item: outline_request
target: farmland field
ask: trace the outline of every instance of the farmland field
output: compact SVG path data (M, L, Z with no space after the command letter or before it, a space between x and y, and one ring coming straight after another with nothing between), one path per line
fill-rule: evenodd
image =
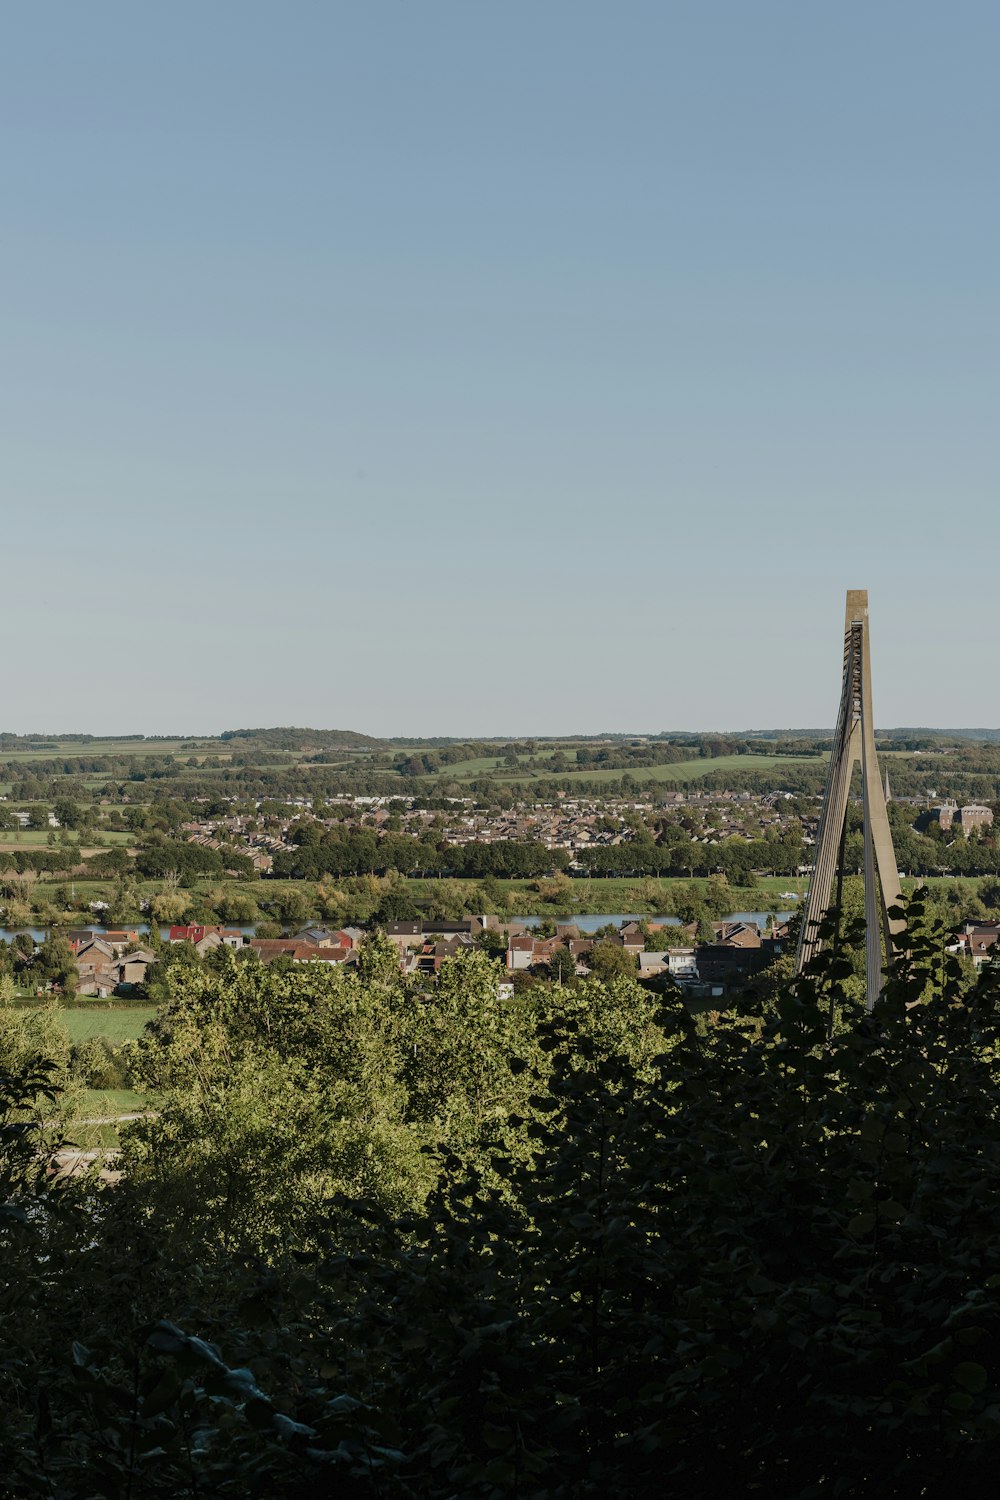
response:
M11 830L0 831L0 848L13 850L31 848L48 847L49 832L55 833L58 839L58 830L25 829L19 833ZM106 846L120 845L127 846L135 842L135 834L124 830L110 830L102 828L100 832ZM86 842L79 847L79 851L99 852L99 847ZM75 842L67 846L56 843L53 848L76 851L78 847Z
M10 750L0 749L0 763L17 761L58 760L112 756L141 757L200 753L224 756L233 752L228 746L224 748L218 739L193 739L189 741L179 739L158 741L142 740L54 741L52 748L41 748Z
M481 776L494 770L502 764L502 758L494 756L483 756L441 767L435 774L445 779L456 778L461 779Z
M136 1040L141 1036L146 1024L154 1018L157 1012L155 1006L114 1007L95 1001L93 1008L62 1008L58 1019L74 1045L102 1035L116 1045L128 1040Z
M667 765L648 767L605 769L586 766L570 774L580 776L580 780L599 781L619 780L627 771L635 781L673 782L699 778L712 773L736 770L771 770L788 766L824 766L830 757L827 751L815 756L771 755L729 755L710 758L700 757ZM528 782L536 778L530 774L498 772L495 780L514 784ZM541 770L539 776L552 775ZM560 773L560 780L565 779L566 773Z

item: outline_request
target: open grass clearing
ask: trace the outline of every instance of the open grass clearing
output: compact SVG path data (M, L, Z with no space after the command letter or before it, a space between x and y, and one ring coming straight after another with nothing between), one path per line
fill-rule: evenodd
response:
M79 1117L85 1119L100 1119L127 1114L144 1112L150 1107L147 1098L144 1094L128 1089L85 1089L79 1099Z
M544 769L535 774L497 773L496 779L501 782L515 784L528 782L538 778L563 780L569 777L583 781L606 782L619 779L628 773L636 782L679 782L697 779L713 773L737 770L754 771L770 771L781 768L807 766L823 769L829 758L828 751L816 756L770 755L729 755L712 758L700 758L649 767L598 768L593 766L584 766L570 772L553 773Z
M145 1095L126 1089L105 1090L86 1089L73 1097L73 1115L62 1128L68 1143L83 1150L116 1150L121 1145L121 1132L134 1122L119 1117L146 1113L151 1108Z
M4 830L0 835L0 847L12 849L19 849L44 847L48 846L48 834L52 832L58 836L58 830L52 829L23 829L18 832L14 830ZM61 847L57 843L54 847Z
M189 742L176 739L160 741L140 740L122 740L66 741L54 742L51 748L39 748L11 750L0 750L0 764L17 761L89 759L112 756L123 756L139 758L168 755L212 754L229 757L234 750L227 744L224 748L218 740L193 739Z
M92 1008L63 1008L59 1014L59 1020L73 1045L78 1045L95 1037L104 1037L114 1045L140 1038L147 1024L156 1016L156 1006L114 1006L102 1001L95 1001Z
M58 840L59 830L51 829L44 830L26 829L19 832L8 830L0 831L0 850L13 850L32 848L52 848L53 852L65 851L70 854L76 853L82 855L93 852L100 852L101 847L90 842L79 845L74 841L69 845L60 844ZM123 830L102 830L99 834L107 848L116 845L127 846L134 843L136 835L132 832ZM51 846L48 841L50 832L57 837Z
M96 1125L83 1123L78 1120L70 1122L65 1132L70 1148L74 1147L87 1151L93 1150L112 1151L120 1147L120 1135L118 1123L108 1123Z
M502 758L494 756L482 756L442 767L434 774L443 779L457 778L461 779L477 777L495 770L502 764Z

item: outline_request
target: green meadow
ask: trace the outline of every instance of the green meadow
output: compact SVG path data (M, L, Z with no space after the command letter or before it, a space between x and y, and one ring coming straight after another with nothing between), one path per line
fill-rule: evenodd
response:
M143 1034L146 1024L156 1016L156 1006L115 1006L95 1001L93 1006L64 1007L59 1014L59 1020L73 1045L77 1045L98 1036L106 1038L116 1046L128 1040L136 1040Z
M711 758L700 757L665 765L646 767L605 769L586 765L575 771L558 773L556 779L561 780L579 775L581 780L599 782L618 780L627 773L637 782L673 783L697 779L713 773L735 770L770 770L795 765L824 766L829 758L828 752L815 756L771 755L728 755ZM552 779L552 771L540 770L536 773L496 772L495 780L515 784L527 783L540 777ZM438 774L445 775L449 767Z

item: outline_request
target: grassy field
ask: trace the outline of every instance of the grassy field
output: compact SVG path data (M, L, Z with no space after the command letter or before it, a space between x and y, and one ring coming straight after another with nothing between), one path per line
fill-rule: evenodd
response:
M440 768L435 774L442 779L470 779L495 771L502 763L502 758L493 756L481 756Z
M17 761L50 760L119 756L140 757L171 755L210 754L227 755L233 752L228 743L224 748L220 741L194 738L190 741L174 740L66 741L54 742L53 748L14 750L0 750L0 764Z
M116 1089L104 1090L88 1089L83 1092L80 1102L80 1114L82 1118L95 1119L147 1110L148 1102L145 1095L126 1089Z
M111 1090L107 1091L87 1090L74 1101L79 1111L64 1127L64 1135L75 1146L85 1150L99 1149L115 1150L121 1145L121 1130L128 1128L130 1122L114 1119L119 1115L145 1112L149 1106L145 1097L128 1090ZM99 1121L104 1123L85 1123Z
M58 830L23 829L19 832L12 830L4 830L0 835L0 847L13 849L47 847L49 831L58 834Z
M43 847L48 847L48 836L50 832L56 833L57 842L51 847L56 851L66 847L58 843L58 830L48 830L24 829L19 833L9 830L0 831L0 849L12 850ZM122 845L127 846L134 842L136 834L126 831L101 829L101 834L106 846ZM88 843L78 847L75 842L69 846L69 851L78 853L99 852L99 846Z
M194 737L189 740L174 739L158 741L142 740L107 740L54 742L51 748L0 750L0 763L89 759L96 760L111 757L143 758L173 756L183 761L193 757L200 762L211 755L226 763L237 755L260 748L250 742ZM353 760L366 758L373 753L373 746L336 746L337 764L349 765ZM287 751L292 760L275 760L274 768L284 768L302 755L313 751Z
M101 1002L95 1002L93 1009L65 1008L61 1011L59 1019L73 1044L78 1044L98 1036L106 1037L111 1043L118 1045L127 1040L135 1040L140 1037L146 1025L156 1014L156 1006L113 1007Z
M825 766L829 756L826 751L821 756L735 755L693 759L672 764L633 769L627 772L638 782L670 782L697 779L717 771L746 770L770 770L792 765ZM579 775L581 780L604 782L621 779L628 768L602 769L586 766L570 773L554 773L542 770L537 773L497 773L495 780L513 784L529 782L539 776L548 778L556 774L559 780L568 775Z

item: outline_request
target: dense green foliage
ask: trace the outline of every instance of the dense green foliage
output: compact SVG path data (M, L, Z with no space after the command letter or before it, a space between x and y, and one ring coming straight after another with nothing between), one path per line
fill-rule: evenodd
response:
M48 1186L39 1178L38 1120L53 1116L49 1072L23 1050L0 1058L0 1254L0 1496L234 1496L543 1497L751 1494L779 1497L984 1495L993 1491L993 1449L1000 1430L1000 994L992 971L971 986L915 904L909 957L870 1019L852 1005L849 964L824 961L807 980L775 985L761 1015L739 1007L697 1023L679 1002L617 976L499 997L499 971L483 953L450 962L429 992L401 979L387 944L370 942L356 976L221 957L216 968L172 965L164 1003L135 1063L159 1111L125 1132L120 1184Z
M475 841L440 851L433 841L402 835L390 835L380 838L366 831L354 833L327 832L315 822L303 825L298 832L298 847L294 852L280 853L274 861L274 874L284 877L318 879L325 875L354 875L394 870L405 875L417 870L432 871L443 870L460 877L528 878L568 865L570 859L565 849L552 850L535 841L501 840L485 843Z

